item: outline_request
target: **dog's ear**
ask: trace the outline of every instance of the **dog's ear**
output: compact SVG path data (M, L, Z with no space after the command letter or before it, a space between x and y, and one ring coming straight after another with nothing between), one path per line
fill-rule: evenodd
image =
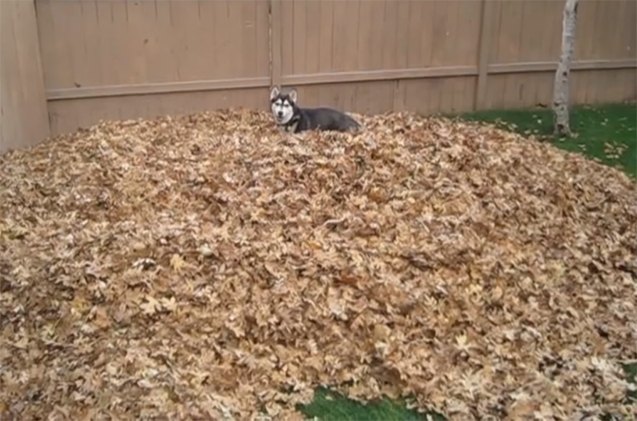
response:
M288 95L291 100L295 103L297 102L297 91L294 89L292 89L289 93Z
M270 96L270 100L272 100L276 98L279 95L280 91L278 87L276 86L275 86L271 89Z

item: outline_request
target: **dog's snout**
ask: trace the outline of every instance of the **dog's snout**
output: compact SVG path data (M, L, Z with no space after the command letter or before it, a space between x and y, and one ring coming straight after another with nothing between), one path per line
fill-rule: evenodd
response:
M277 114L280 118L281 117L283 116L283 112L282 111L278 111Z

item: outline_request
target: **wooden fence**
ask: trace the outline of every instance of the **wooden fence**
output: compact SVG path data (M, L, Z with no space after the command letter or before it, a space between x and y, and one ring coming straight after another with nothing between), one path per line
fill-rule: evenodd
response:
M0 154L7 150L33 145L44 139L49 133L49 123L36 26L36 17L31 2L0 0Z
M550 104L553 79L561 41L562 0L1 0L3 10L6 3L21 3L23 9L33 8L34 19L16 20L13 24L23 26L14 46L20 52L27 43L32 60L14 65L8 80L3 76L3 91L19 86L38 86L37 80L43 73L48 129L57 134L102 120L184 113L224 107L268 108L268 88L273 84L298 87L300 100L305 105L324 104L367 114L401 109L426 113ZM635 99L637 87L636 0L581 0L577 29L572 100L578 104ZM26 75L14 73L24 67L42 66ZM15 112L30 120L27 109ZM31 54L39 49L41 59Z

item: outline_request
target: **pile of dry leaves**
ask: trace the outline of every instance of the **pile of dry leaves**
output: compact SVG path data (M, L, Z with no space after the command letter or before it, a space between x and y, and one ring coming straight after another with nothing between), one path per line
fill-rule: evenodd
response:
M367 130L357 135L330 133L295 136L278 132L267 114L236 110L157 120L105 123L0 159L0 418L31 419L40 416L56 419L165 417L218 419L293 418L295 403L311 401L314 388L323 383L359 399L408 395L419 409L436 409L454 419L522 419L531 413L542 419L561 419L602 409L627 414L635 409L624 400L628 387L620 364L637 358L637 196L635 182L616 170L491 127L400 113L362 118Z

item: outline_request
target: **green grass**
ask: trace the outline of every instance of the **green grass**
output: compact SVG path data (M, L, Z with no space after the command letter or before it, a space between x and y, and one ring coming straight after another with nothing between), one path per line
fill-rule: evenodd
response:
M525 135L534 135L544 140L548 140L557 147L565 150L578 152L607 165L621 169L633 177L637 177L637 104L610 104L597 106L576 106L571 111L571 129L574 133L573 137L557 139L553 135L553 115L550 109L487 111L465 114L460 117L467 120L494 123Z
M607 165L618 168L637 179L637 104L609 104L609 105L573 107L571 111L571 129L574 133L573 137L560 139L553 136L553 116L551 110L545 109L490 111L477 112L458 116L466 120L493 123L525 135L534 135L544 141L548 141L561 149L578 152ZM407 409L403 403L393 402L387 399L365 405L350 400L345 397L324 389L320 389L316 391L313 402L298 409L309 419L315 418L326 421L395 421L426 420L426 416ZM634 384L637 384L637 364L625 365L626 378ZM628 393L627 400L637 403L637 391ZM431 418L437 421L445 418L432 412Z
M316 418L322 421L386 421L395 420L408 421L427 420L426 415L407 409L405 402L395 402L385 399L365 405L349 399L341 395L329 390L322 388L316 391L314 401L306 406L299 408L306 417L311 419ZM441 421L445 419L438 414L431 413L431 419L435 421Z

